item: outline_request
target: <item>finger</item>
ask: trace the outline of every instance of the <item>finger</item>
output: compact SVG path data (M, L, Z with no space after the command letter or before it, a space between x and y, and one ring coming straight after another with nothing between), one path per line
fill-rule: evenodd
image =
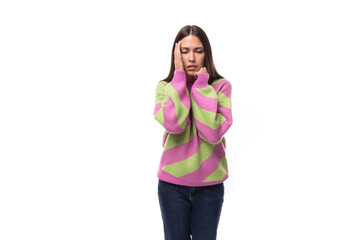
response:
M180 42L177 42L177 51L180 52Z
M175 52L175 56L178 57L179 57L179 45L180 44L176 43L175 51L173 52Z

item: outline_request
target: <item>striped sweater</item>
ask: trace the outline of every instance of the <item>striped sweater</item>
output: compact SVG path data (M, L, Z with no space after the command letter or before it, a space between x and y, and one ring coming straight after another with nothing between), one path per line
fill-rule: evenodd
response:
M171 183L188 186L202 186L218 184L224 181L228 178L228 170L227 159L225 155L226 143L224 135L232 124L231 99L232 84L223 78L215 80L210 86L208 83L209 73L198 73L197 78L194 83L187 82L185 71L175 70L172 82L160 81L156 88L156 93L154 113L154 117L165 129L162 142L163 150L157 175L159 179Z

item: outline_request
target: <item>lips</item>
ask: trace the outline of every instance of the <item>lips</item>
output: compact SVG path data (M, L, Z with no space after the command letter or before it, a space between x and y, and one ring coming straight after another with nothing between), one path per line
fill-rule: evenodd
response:
M187 69L193 70L197 68L197 66L193 65L189 65L188 67L187 65Z

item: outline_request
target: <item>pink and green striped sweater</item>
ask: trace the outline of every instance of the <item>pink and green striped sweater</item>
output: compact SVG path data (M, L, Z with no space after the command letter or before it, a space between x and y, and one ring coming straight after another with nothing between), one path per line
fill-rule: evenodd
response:
M210 86L208 83L209 73L199 73L197 78L193 84L186 81L186 75L185 71L175 70L172 82L160 81L156 88L156 93L154 113L154 117L165 129L162 145L163 151L158 172L158 178L164 181L176 184L188 186L202 186L218 184L224 181L228 178L228 170L227 159L225 154L226 142L224 135L232 124L231 99L232 84L223 78L215 80Z

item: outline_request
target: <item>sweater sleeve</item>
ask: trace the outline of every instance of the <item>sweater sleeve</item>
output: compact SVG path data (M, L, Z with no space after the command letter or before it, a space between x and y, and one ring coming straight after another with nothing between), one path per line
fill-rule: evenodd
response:
M217 92L214 87L208 84L209 74L207 73L197 73L198 78L197 78L192 87L191 94L191 106L196 127L201 138L206 142L215 144L221 141L224 135L232 124L232 113L231 109L232 107L231 96L232 86L230 82L224 79L223 79L216 83L218 90Z
M174 73L174 77L170 83L163 81L159 82L156 88L156 93L154 113L154 117L169 133L178 134L184 131L186 124L186 120L189 114L190 108L191 107L189 91L188 92L186 81L186 75L185 71L177 70Z

